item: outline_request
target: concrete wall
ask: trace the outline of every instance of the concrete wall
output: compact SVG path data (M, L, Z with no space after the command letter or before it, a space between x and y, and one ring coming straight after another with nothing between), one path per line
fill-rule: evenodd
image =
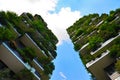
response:
M7 67L15 73L17 73L24 69L25 69L25 67L23 63L14 55L14 51L13 53L10 48L4 43L3 42L0 46L0 59L6 66L7 64ZM40 80L38 78L34 76L33 80ZM9 49L8 50L8 48L9 48Z
M11 51L6 47L5 46L3 43L0 45L0 57L1 61L3 61L8 67L9 68L14 72L17 73L21 70L25 68L23 64L14 56L16 55L13 55Z
M43 54L40 48L36 45L35 44L37 43L34 44L32 40L26 35L28 34L26 34L20 38L20 41L26 46L34 48L36 53L39 58L44 57L45 57L47 56Z
M88 45L89 45L89 43L85 43L87 44L83 45L81 49L79 50L80 54L84 56L86 53L87 55L89 51L90 53L90 49Z
M96 62L90 66L88 68L89 71L95 76L97 80L111 80L104 70L104 68L105 68L114 62L114 60L108 55L110 54L107 55L100 59Z
M42 74L43 72L43 71L33 60L32 62L32 66L40 73L38 74Z
M81 55L88 54L86 53L90 52L90 48L89 50L88 45L86 47L82 48L85 44L86 43L87 45L86 41L90 38L88 37L91 37L97 34L97 30L96 30L92 32L88 35L86 35L82 38L77 41L77 44L82 44L82 46L79 52L80 52Z
M120 37L120 35L117 36L109 43L99 49L94 52L94 54L91 54L96 57L98 55L105 51L114 44L114 41ZM103 44L104 44L104 43L103 42Z

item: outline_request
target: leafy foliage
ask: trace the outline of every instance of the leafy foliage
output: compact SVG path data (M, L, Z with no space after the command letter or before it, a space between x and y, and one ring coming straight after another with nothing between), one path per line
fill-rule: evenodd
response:
M104 40L100 37L98 36L94 36L90 38L89 39L89 48L93 50L91 51L95 51L99 46L100 48L100 43Z
M83 54L85 53L80 54L81 60L82 58L83 63L85 63L85 64L91 60L95 60L94 59L93 55L92 57L90 53L91 51L95 51L97 49L101 46L101 43L103 43L111 38L112 38L118 35L120 31L120 27L119 22L120 24L120 8L114 11L110 11L110 13L108 14L103 13L102 15L99 15L95 13L96 14L92 14L86 15L81 18L77 21L71 26L67 29L68 34L69 34L71 39L74 44L74 49L77 51L83 46L87 43L88 43L90 44L86 47L84 48L89 48L87 53L89 53L87 54ZM120 52L119 54L120 48L119 43L118 43L120 40L118 40L116 45L116 43L114 43L110 46L108 47L110 47L109 51L110 49L110 54L111 56L116 58L120 57ZM98 56L98 53L95 57L97 57L101 56L102 51L100 51Z
M45 72L44 70L45 74L49 75L47 74L52 74L52 72L55 68L54 63L53 65L53 61L52 63L49 58L47 58L43 57L45 58L40 58L38 59L41 64L42 62L43 68L44 66Z
M115 68L120 74L120 60L117 60L116 65L115 63Z
M48 57L50 57L49 53L47 52L49 52L53 55L54 59L57 55L55 49L56 51L56 45L58 41L58 40L55 35L54 35L50 29L48 29L46 22L43 20L41 16L36 14L34 17L32 14L28 13L24 13L19 16L16 13L8 11L7 12L1 11L0 12L0 41L18 41L19 43L18 38L20 37L26 33L35 41L40 48L41 49L43 50ZM17 50L22 57L22 59L26 62L28 62L31 66L32 64L32 60L38 56L36 54L34 48L30 47L23 46L25 47L19 48L17 45L17 47L13 44L11 42L11 46L15 48L13 49L17 49ZM48 77L48 74L52 74L52 72L54 69L55 68L53 63L51 61L51 57L50 59L48 58L41 58L41 60L39 60L42 64L44 68L44 72ZM19 80L32 80L31 73L29 71L23 70L25 71L22 71L16 75L16 79L14 80L21 79ZM26 76L26 78L24 79L24 76ZM18 33L19 35L15 34ZM29 74L29 78L28 76Z
M104 24L100 26L100 30L99 34L104 40L108 40L108 39L117 35L118 33L119 28L120 30L119 26L113 23L113 24L104 23Z
M110 49L110 56L113 58L119 58L120 56L120 38L119 38L117 39L116 39L114 43L110 48L109 51Z
M33 80L34 76L33 75L29 70L25 69L23 69L23 70L16 74L15 73L14 79L17 80Z
M14 40L16 38L16 34L11 30L7 28L3 27L0 27L0 40L4 40L2 41L7 40Z
M23 58L23 60L29 63L36 57L36 52L35 54L34 48L28 47L26 47L22 49L17 49L20 54Z

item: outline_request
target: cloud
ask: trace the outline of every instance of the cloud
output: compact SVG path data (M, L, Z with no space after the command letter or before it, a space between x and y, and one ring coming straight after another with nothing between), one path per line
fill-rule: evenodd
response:
M0 0L0 10L4 10L5 11L9 10L15 12L20 15L21 14L24 12L29 12L33 14L34 16L34 14L38 14L42 16L43 18L47 23L49 28L52 30L59 40L59 41L58 45L62 44L63 41L68 41L69 39L67 38L69 38L67 34L66 29L67 28L72 25L75 21L81 17L81 15L79 11L71 11L71 8L69 7L61 8L61 10L57 13L55 13L55 10L57 6L58 0ZM54 13L50 13L51 10Z
M56 35L58 37L59 41L58 45L62 44L62 41L66 41L70 39L69 38L67 34L66 29L71 26L74 22L80 18L81 16L79 11L71 11L71 8L69 7L65 7L67 8L61 8L61 10L57 13L50 14L50 13L45 17L44 18L48 24L48 26L51 30L52 28L52 30Z
M59 72L59 75L64 79L62 80L67 80L67 77L62 73L64 72Z
M37 14L35 13L42 15L46 14L50 11L54 11L57 4L58 0L0 0L0 10L8 11L6 10L8 10L16 12L19 14L23 13L24 12L29 12L33 14Z

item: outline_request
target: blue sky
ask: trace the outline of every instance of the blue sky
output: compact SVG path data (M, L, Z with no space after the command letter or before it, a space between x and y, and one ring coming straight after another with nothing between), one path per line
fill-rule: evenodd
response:
M62 46L61 44L57 49L58 56L57 57L55 61L54 59L54 65L55 63L56 67L53 73L53 75L51 79L52 80L90 80L90 78L87 72L83 66L83 64L82 64L80 59L78 53L74 51L72 42L68 42L64 41Z
M72 12L73 11L77 10L81 12L82 15L85 15L91 13L101 13L99 14L104 13L109 13L110 10L113 10L120 7L120 1L118 0L113 0L115 1L111 0L59 0L57 7L56 8L58 12L61 8L62 7L71 7Z
M51 79L52 80L90 80L90 77L82 63L80 59L79 58L78 52L75 52L73 49L73 43L72 45L70 41L69 43L65 41L64 41L62 45L58 46L57 53L58 53L58 57L54 60L54 64L56 65L56 68ZM59 0L59 1L56 8L56 12L59 13L60 9L63 7L70 7L71 9L71 11L80 11L80 12L82 16L92 13L98 13L100 14L105 13L109 13L110 10L115 10L116 8L120 8L120 1L118 0L113 0L115 1L111 0ZM62 71L62 75L60 74ZM63 75L65 76L62 76Z
M19 15L23 13L24 12L29 12L33 14L38 14L42 16L43 18L47 23L49 28L52 30L59 40L57 51L58 55L56 59L54 61L55 67L56 67L53 73L51 80L90 80L89 77L89 76L84 67L79 57L78 53L73 50L73 46L67 34L66 29L67 28L70 26L77 20L83 16L92 13L100 13L98 14L105 13L109 13L110 10L115 10L116 8L120 8L120 1L118 0L0 0L0 10L7 11L11 11L15 12Z

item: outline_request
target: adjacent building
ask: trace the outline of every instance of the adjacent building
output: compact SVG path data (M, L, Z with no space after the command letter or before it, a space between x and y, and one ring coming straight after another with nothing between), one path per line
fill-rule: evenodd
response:
M29 13L23 13L23 14L19 16L16 14L12 12L5 12L1 11L0 14L0 72L3 72L6 76L6 74L10 76L7 77L1 76L0 77L1 78L5 80L9 79L10 80L15 80L19 78L19 79L24 80L49 80L52 74L52 72L54 69L54 65L52 62L53 58L54 60L56 56L56 45L58 41L55 35L47 28L47 24L44 21L41 16L36 14L35 16L34 16ZM4 71L7 70L7 72ZM25 77L26 74L26 79Z
M93 80L118 80L120 79L119 68L119 64L118 66L120 54L119 51L120 53L120 9L116 9L115 11L110 11L110 13L108 14L101 14L103 15L95 14L90 14L81 18L77 21L70 27L67 30L70 37L74 45L75 50L78 51L79 51L80 57L82 59L83 63L88 71L91 75L93 78Z

